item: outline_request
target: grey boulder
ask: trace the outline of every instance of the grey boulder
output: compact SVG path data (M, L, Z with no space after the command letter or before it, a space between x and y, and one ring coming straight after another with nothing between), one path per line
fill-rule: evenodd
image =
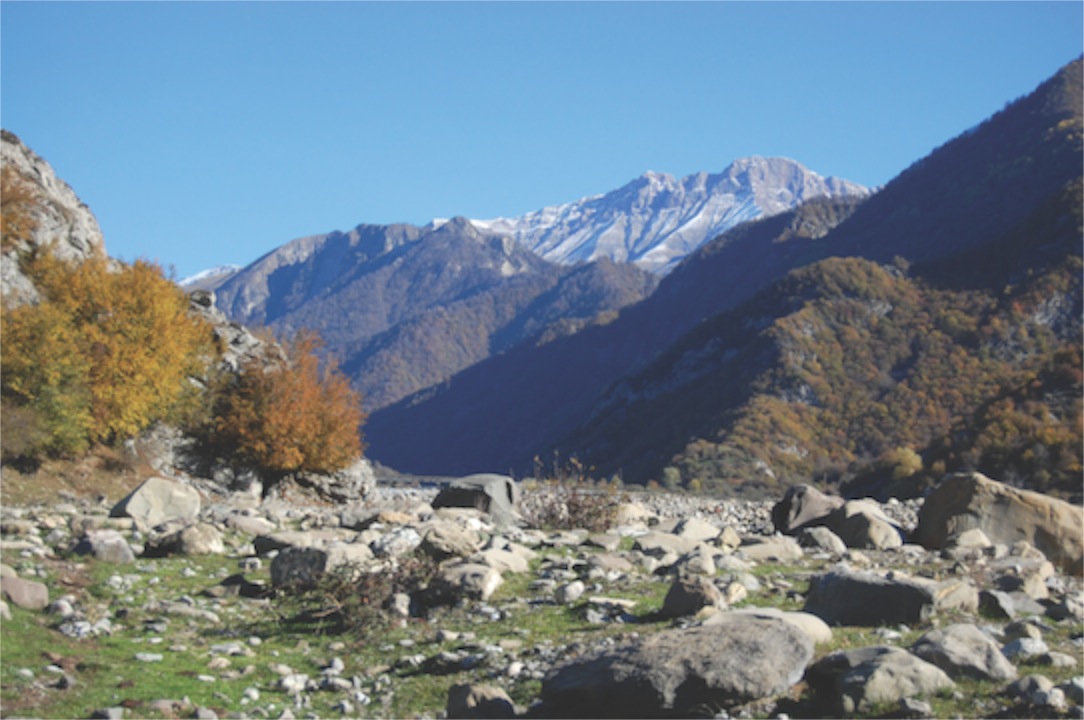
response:
M996 642L973 624L955 624L925 633L911 648L912 653L944 670L953 678L966 677L984 680L1008 681L1017 678L1017 670L1005 656Z
M147 530L167 522L176 520L187 524L196 520L201 506L200 496L197 490L180 482L160 477L150 477L112 508L111 517L131 517L141 530Z
M886 646L874 646L829 654L809 667L805 677L817 701L823 709L837 716L848 716L869 711L884 704L897 704L903 699L928 696L943 689L956 687L954 683L944 671L902 649Z
M541 715L547 717L637 718L686 715L711 708L729 707L780 694L799 681L813 654L813 641L794 626L783 621L748 617L717 625L665 631L578 657L553 668L543 680Z
M488 513L498 526L508 526L513 524L520 518L517 509L519 499L519 487L511 477L494 474L476 474L452 481L440 491L431 504L435 510L443 507L464 508L474 508Z

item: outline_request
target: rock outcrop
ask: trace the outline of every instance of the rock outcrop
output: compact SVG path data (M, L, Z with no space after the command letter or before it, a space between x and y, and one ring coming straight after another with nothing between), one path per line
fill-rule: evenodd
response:
M0 294L4 301L17 305L37 301L39 294L19 268L19 255L36 248L50 247L57 256L66 260L78 262L96 255L105 255L104 240L97 221L85 203L81 201L69 185L57 177L50 164L24 145L16 135L5 130L0 132L0 164L5 174L12 170L16 182L24 183L34 199L33 221L35 225L28 239L19 246L4 251L0 271Z

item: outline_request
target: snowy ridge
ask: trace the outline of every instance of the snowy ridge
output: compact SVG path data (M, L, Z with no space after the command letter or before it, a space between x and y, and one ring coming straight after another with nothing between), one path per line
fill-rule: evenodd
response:
M219 283L241 270L242 266L231 264L217 266L204 270L180 280L176 283L186 289L198 289L210 283Z
M612 192L542 209L519 217L472 221L478 228L511 235L531 250L552 261L569 264L606 257L618 262L633 262L644 269L661 274L669 272L679 261L709 240L743 222L782 212L818 196L869 195L871 190L863 186L833 177L824 178L790 159L755 156L737 160L719 174L697 173L678 180L668 174L649 172Z

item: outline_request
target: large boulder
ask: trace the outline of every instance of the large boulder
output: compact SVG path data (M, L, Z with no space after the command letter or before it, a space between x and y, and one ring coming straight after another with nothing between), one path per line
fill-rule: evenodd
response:
M948 475L928 496L920 509L915 534L916 541L928 549L943 549L953 535L974 528L980 528L992 542L1010 545L1022 539L1043 552L1049 560L1066 572L1079 576L1084 574L1084 508L1035 492L1017 489L991 479L977 472Z
M875 646L831 653L810 666L806 673L806 680L819 703L829 712L838 717L867 713L878 706L893 705L904 699L926 696L954 687L954 683L943 670L901 649L887 646Z
M869 572L855 571L844 566L812 578L804 610L821 618L829 624L869 626L892 624L910 624L928 618L937 607L938 595L936 586L906 577L897 576L887 577Z
M881 509L879 504L872 500L854 500L847 502L823 518L823 524L833 532L850 548L876 549L888 549L902 547L904 533Z
M321 495L336 503L354 503L367 499L375 493L377 481L372 465L367 459L359 458L352 465L330 474L314 473L301 473L293 476L297 482L314 490Z
M830 496L807 484L800 484L788 488L782 499L770 510L774 527L779 532L790 534L804 527L823 524L824 517L845 504L843 498L836 496Z
M150 477L112 508L111 517L130 517L143 532L169 521L180 521L185 524L194 523L199 513L201 505L199 492L194 488L177 481L160 477Z
M314 586L327 573L343 568L349 568L351 572L359 572L373 560L373 553L367 545L360 543L333 543L322 547L313 547L290 546L280 551L272 561L270 568L272 586L279 588L304 589Z
M432 503L434 509L445 507L462 508L474 508L488 513L496 525L504 527L514 524L519 518L517 508L519 500L519 487L511 477L494 474L476 474L452 481L442 489Z
M571 659L551 669L543 681L541 717L633 718L683 716L710 708L728 708L781 693L799 681L813 654L813 644L807 635L785 621L748 617L717 625L664 631Z

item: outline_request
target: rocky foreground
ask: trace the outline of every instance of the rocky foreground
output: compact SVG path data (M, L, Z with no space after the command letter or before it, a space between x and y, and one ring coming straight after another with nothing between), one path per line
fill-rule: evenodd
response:
M1081 717L1084 698L1081 508L972 475L949 477L924 501L847 501L798 485L776 503L741 502L670 494L620 494L519 486L500 476L476 476L441 490L370 485L350 503L320 503L285 488L264 497L153 477L120 502L68 499L50 506L2 508L2 712L4 717L803 717Z

